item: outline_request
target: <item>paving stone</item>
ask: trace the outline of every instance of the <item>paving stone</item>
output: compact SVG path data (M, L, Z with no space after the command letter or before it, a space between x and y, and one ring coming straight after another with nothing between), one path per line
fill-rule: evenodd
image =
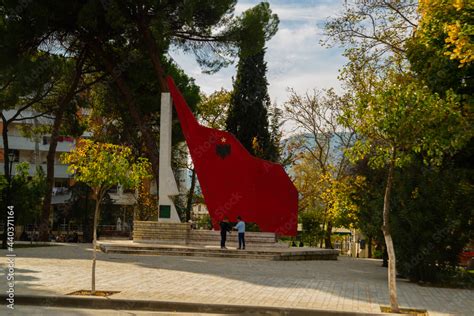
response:
M379 312L379 305L389 305L386 268L381 268L381 261L340 257L338 261L273 261L202 257L151 256L98 253L96 285L98 290L116 290L121 292L110 297L112 299L165 300L183 302L234 304L239 305L244 304L268 306L371 312ZM15 270L16 282L14 291L18 294L61 296L76 290L90 288L92 250L89 244L70 244L61 246L36 248L21 248L16 250ZM400 304L404 307L428 309L430 315L471 315L474 309L473 290L422 287L412 283L399 280L398 285ZM0 250L0 267L5 275L7 263L4 250ZM0 282L0 291L6 291L6 282Z

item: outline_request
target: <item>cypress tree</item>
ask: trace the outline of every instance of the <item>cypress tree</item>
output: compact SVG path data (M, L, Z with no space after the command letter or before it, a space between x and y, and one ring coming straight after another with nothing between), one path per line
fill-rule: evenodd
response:
M275 146L271 141L269 129L268 110L270 104L270 100L267 89L268 83L266 77L266 64L264 61L265 50L263 49L257 53L246 56L241 56L238 66L236 78L230 104L230 109L226 123L227 130L235 135L246 149L252 154L260 158L271 160L275 160L275 154L276 150Z
M270 106L270 100L267 89L268 83L266 77L267 66L264 60L265 52L265 43L277 32L279 20L277 14L272 14L268 3L263 2L243 14L241 21L243 28L242 37L240 41L239 60L236 77L230 102L230 106L226 123L226 129L235 135L247 150L255 156L272 161L278 161L278 149L273 142L269 128L268 110Z

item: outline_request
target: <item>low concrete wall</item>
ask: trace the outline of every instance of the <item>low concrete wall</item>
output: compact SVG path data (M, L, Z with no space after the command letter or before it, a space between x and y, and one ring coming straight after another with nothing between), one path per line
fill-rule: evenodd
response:
M246 244L254 246L263 247L271 247L275 246L277 242L275 233L263 232L245 232L245 238ZM200 230L191 230L189 243L198 245L211 244L220 245L220 231ZM226 245L233 246L238 246L238 234L237 230L232 232L227 234L227 240Z
M133 238L133 242L152 243L175 244L216 245L220 245L220 232L207 230L192 230L190 223L168 223L152 221L134 221ZM268 232L246 232L245 236L246 244L256 247L266 247L283 246L277 243L276 234ZM231 246L237 245L237 239L238 233L235 231L227 235L227 244Z
M133 237L133 241L140 242L165 243L180 244L187 244L188 242L191 227L189 223L168 223L153 221L134 221Z

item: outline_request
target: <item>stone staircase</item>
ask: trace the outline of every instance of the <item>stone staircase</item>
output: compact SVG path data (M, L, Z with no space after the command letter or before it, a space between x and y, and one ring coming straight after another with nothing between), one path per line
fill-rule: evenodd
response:
M184 248L170 247L163 246L157 247L138 246L128 247L108 245L101 245L100 248L103 252L108 253L135 254L133 255L151 255L174 256L187 256L210 257L236 258L249 259L260 259L275 260L275 258L278 254L253 251L246 251L244 252L230 249L224 250L218 249L192 248L188 247Z
M139 255L185 256L212 257L247 259L257 259L281 261L316 260L337 260L339 252L337 250L302 248L260 249L242 250L198 247L186 246L147 245L127 244L119 244L115 243L109 244L100 242L99 248L105 253Z
M238 232L233 232L227 235L226 246L230 249L220 249L220 231L192 230L190 223L168 223L152 221L134 221L133 241L100 242L100 249L106 253L117 253L137 255L193 256L250 259L278 260L282 261L295 260L337 260L339 250L332 250L313 248L291 248L285 243L278 243L275 233L263 232L245 232L246 250L236 250L238 243Z

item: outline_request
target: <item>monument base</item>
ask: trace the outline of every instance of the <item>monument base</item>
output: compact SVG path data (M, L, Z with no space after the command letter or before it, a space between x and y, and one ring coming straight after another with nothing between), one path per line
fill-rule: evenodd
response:
M99 242L100 249L106 253L118 253L134 255L156 255L179 256L193 256L250 259L260 259L284 261L305 260L337 260L339 250L302 247L292 248L286 243L278 243L275 233L261 232L246 232L246 250L237 250L237 232L228 233L226 245L228 249L220 249L220 231L193 230L190 223L167 223L152 221L134 221L133 241L126 241L104 240Z
M173 223L169 222L147 221L134 221L133 234L133 241L136 242L168 243L171 244L187 244L191 227L189 223Z
M200 230L195 230L191 228L191 224L187 223L173 223L150 221L134 221L133 241L137 243L150 243L159 244L182 245L220 245L220 231ZM262 248L283 247L288 247L288 245L278 243L275 233L265 232L246 232L245 238L247 244L254 248L258 247ZM236 247L238 243L237 236L237 231L227 234L227 240L226 245L230 247Z
M228 258L237 259L255 259L281 261L321 260L337 260L339 254L339 250L303 247L293 248L271 247L273 248L254 248L253 245L248 244L245 250L239 250L229 246L228 249L220 249L219 245L208 246L196 245L172 245L148 243L140 243L129 241L99 241L99 247L104 253L113 254L144 255L175 256L186 256Z

